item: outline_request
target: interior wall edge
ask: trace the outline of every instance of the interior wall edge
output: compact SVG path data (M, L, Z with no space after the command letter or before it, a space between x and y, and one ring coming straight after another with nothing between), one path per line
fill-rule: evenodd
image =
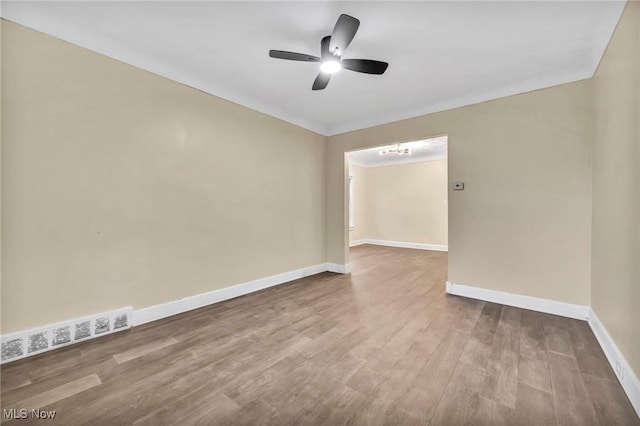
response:
M349 263L345 264L330 263L326 263L327 271L340 274L349 274L351 271L351 267Z

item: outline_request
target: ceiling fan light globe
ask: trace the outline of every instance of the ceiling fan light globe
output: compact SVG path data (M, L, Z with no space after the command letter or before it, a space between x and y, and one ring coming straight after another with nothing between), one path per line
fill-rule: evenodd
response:
M341 70L343 68L342 67L339 61L331 60L329 60L322 63L320 68L322 72L329 74L334 74Z

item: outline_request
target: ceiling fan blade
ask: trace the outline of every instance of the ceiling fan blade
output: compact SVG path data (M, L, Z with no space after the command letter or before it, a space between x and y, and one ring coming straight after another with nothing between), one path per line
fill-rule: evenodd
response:
M331 74L320 72L313 83L312 90L323 90L328 84L330 80L331 76Z
M321 57L322 61L326 61L332 59L330 58L334 58L329 49L330 44L331 36L325 36L321 41Z
M353 39L357 31L360 24L359 20L351 16L345 14L341 14L337 21L335 26L331 35L330 52L337 56L341 56Z
M348 70L362 73L373 74L383 74L386 70L389 64L385 62L373 60L359 59L343 59L342 62L342 67Z
M276 50L269 50L269 56L273 58L289 60L311 62L319 62L320 58L310 55L300 53L284 51Z

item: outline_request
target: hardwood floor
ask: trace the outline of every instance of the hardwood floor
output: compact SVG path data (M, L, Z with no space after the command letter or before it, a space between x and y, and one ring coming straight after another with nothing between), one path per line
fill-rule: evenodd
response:
M1 367L2 409L17 408L56 410L55 420L11 420L8 424L119 425L219 424L248 425L274 424L433 425L556 425L640 425L639 421L587 324L579 321L444 294L447 253L365 245L352 249L352 275L324 273L95 340L5 365Z

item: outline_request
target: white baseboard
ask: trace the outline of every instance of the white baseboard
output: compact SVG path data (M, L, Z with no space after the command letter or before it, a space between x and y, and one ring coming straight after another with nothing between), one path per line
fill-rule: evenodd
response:
M600 320L591 308L589 315L588 322L593 332L604 352L611 366L631 403L640 418L640 381L624 357Z
M133 309L129 307L119 309L79 318L69 320L14 333L5 334L1 336L1 363L12 362L26 357L35 355L66 346L128 329L132 326L132 319Z
M573 304L540 298L475 287L446 282L446 293L451 294L511 306L582 320L588 320L590 308L587 306Z
M448 251L448 246L444 245L440 245L421 243L409 242L405 242L385 240L369 239L365 239L363 240L357 240L357 244L349 244L352 246L363 244L368 244L384 246L404 248L417 249L423 250L442 251Z
M337 273L343 274L347 274L351 272L350 264L345 264L327 263L327 271Z
M217 290L133 311L131 306L103 313L52 324L24 331L2 335L0 339L2 346L1 363L6 363L80 342L128 329L132 327L240 296L326 271L346 274L350 272L350 264L323 263ZM586 306L515 294L446 282L446 292L450 294L582 320L587 320L623 388L636 412L640 417L640 381L593 310Z
M640 417L640 381L593 310L586 306L515 294L446 282L446 290L448 294L456 295L542 312L582 320L587 320L594 334L605 354L625 392L636 412Z
M112 333L202 307L302 278L327 271L336 272L344 274L349 273L349 265L342 265L331 263L323 263L307 267L208 292L161 304L136 310L128 307L108 312L48 325L28 330L0 336L2 344L1 363L9 362ZM60 339L60 335L64 335L64 339Z
M362 240L358 240L350 241L349 246L349 247L353 247L368 243L366 239L360 239Z
M143 324L216 303L244 295L281 284L327 271L331 271L329 266L334 264L324 263L287 272L228 287L223 288L173 301L160 304L145 308L139 309L134 312L133 321L134 326Z

